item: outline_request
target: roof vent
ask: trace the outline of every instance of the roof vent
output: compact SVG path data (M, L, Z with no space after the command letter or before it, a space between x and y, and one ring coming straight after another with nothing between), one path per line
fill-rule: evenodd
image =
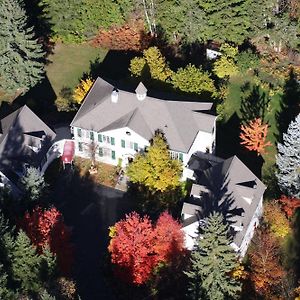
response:
M143 101L146 98L147 94L147 90L145 86L144 86L142 82L140 82L135 91L136 92L136 96L139 101Z
M111 97L111 102L113 103L117 103L118 101L119 94L118 90L114 89L112 92Z

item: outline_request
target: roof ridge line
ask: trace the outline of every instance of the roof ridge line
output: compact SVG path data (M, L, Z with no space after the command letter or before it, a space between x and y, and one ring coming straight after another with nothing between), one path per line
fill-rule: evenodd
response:
M99 76L98 76L94 83L93 84L90 88L88 93L85 95L83 100L80 105L80 107L76 113L70 124L70 126L71 126L74 120L78 121L79 120L85 115L97 107L103 101L98 102L94 107L90 107L90 109L89 109L85 112L83 116L79 117L77 120L76 119L76 118L84 104L85 101L88 97L95 85L98 80L100 81L101 80L105 81L105 82L114 88L116 87L114 86ZM102 100L106 99L106 97L102 99Z

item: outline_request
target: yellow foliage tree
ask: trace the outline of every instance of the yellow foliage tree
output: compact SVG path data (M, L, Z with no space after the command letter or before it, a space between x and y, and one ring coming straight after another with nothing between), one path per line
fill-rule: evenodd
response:
M155 135L147 152L143 154L137 154L134 160L127 168L127 174L131 182L145 186L152 192L164 192L178 188L180 185L180 179L182 171L182 165L180 161L171 159L168 149L168 146L161 133Z
M86 78L88 79L82 80L80 82L74 90L73 94L73 98L76 103L80 104L83 100L86 95L92 86L94 82L95 81L90 78Z
M172 76L173 72L169 67L167 63L166 62L165 58L157 47L151 47L146 50L144 50L143 54L148 66L150 70L151 78L157 80L164 81L164 82Z
M264 221L269 225L271 233L272 233L274 237L279 238L283 238L290 233L291 230L289 222L284 213L281 209L277 202L269 202L265 204L264 209Z
M236 57L238 53L238 48L237 48L226 43L222 45L220 49L223 54L214 64L213 70L216 75L220 78L230 77L235 75L238 74L239 70L236 64Z
M142 57L135 57L130 61L130 65L129 70L133 76L137 77L141 77L142 76L142 72L146 64L146 60Z

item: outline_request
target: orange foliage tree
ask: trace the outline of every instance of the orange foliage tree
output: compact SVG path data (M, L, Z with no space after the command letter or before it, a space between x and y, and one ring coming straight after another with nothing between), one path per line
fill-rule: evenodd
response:
M287 275L280 263L279 256L279 246L277 241L267 232L262 230L258 230L253 240L253 247L250 251L249 255L250 261L250 268L251 272L249 277L253 284L255 289L258 294L267 298L270 298L279 282Z
M142 20L133 20L128 23L121 26L117 26L113 27L109 30L100 30L98 34L91 43L97 47L103 47L114 50L121 50L126 51L130 50L135 51L141 51L145 49L150 45L151 37L145 33L144 28L144 24Z
M54 207L50 208L46 210L38 206L33 209L32 213L26 212L21 224L22 229L24 230L34 245L36 246L39 253L42 253L45 246L49 245L52 253L56 254L59 267L63 274L69 274L72 263L72 255L73 251L72 247L70 243L70 237L71 233L64 223L63 218L60 212Z
M268 131L268 126L267 124L263 124L261 118L257 118L251 121L250 121L248 125L241 125L241 132L240 134L241 144L245 146L248 150L252 151L256 151L258 155L262 155L262 154L266 153L266 147L271 145L270 141L266 142L266 139Z
M286 218L291 218L293 215L295 211L299 206L300 208L300 199L286 196L284 195L283 194L279 200L278 200L281 205L282 209L286 215L288 217Z
M112 238L109 245L108 249L111 254L111 260L115 267L115 271L117 276L126 281L133 284L140 285L146 282L150 277L155 267L161 262L168 262L175 254L183 251L183 233L181 232L179 223L166 213L161 214L156 226L153 226L148 216L142 217L135 212L127 215L124 220L117 222L111 231Z

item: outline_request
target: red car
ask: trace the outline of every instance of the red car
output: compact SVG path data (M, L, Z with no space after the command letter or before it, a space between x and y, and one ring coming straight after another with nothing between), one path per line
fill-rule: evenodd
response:
M61 157L63 164L71 164L73 160L75 151L75 145L74 141L66 141L64 145L63 153Z

